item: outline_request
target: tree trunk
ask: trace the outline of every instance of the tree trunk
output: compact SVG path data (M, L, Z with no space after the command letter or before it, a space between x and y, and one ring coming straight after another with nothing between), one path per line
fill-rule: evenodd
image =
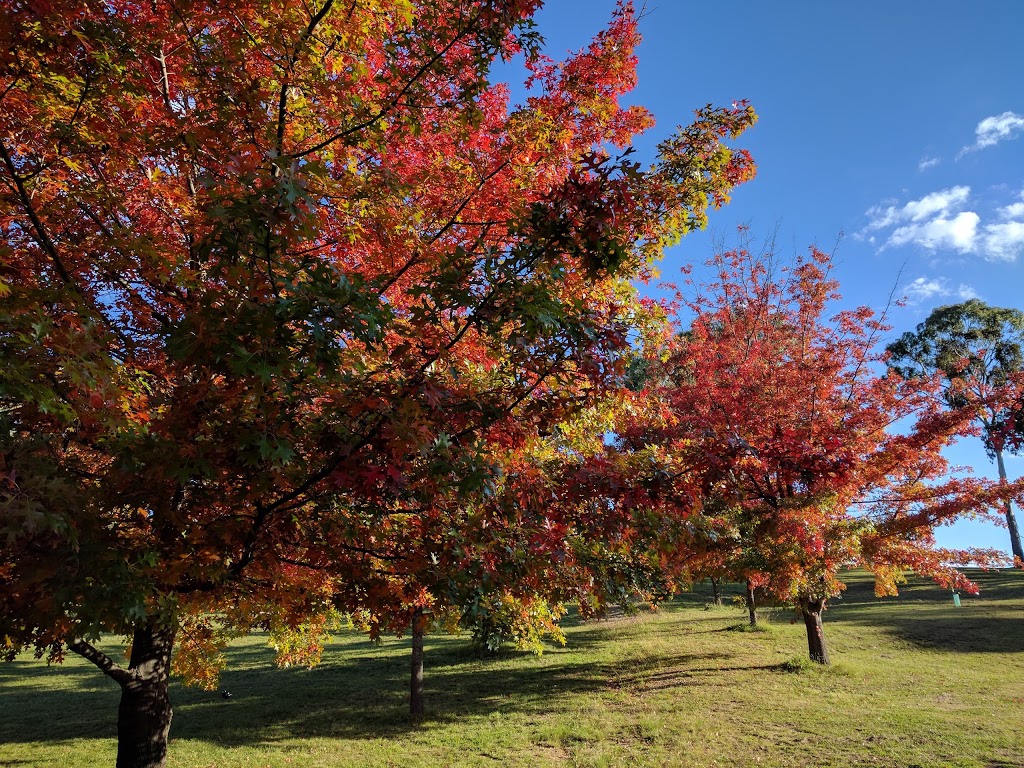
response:
M713 593L713 605L716 607L722 607L721 585L721 581L719 578L711 577L710 580Z
M1011 542L1011 549L1014 556L1024 561L1024 548L1023 550L1019 531L1011 503L1008 499L1005 503L1005 514ZM1002 451L997 449L996 453L997 465L1000 481L1005 484L1007 481L1007 476Z
M123 684L118 716L118 748L116 768L162 768L166 763L167 741L172 714L168 692L170 665L175 629L159 627L152 622L135 630L129 667L134 679Z
M804 621L807 635L809 654L811 661L825 665L830 665L830 658L823 633L822 616L826 601L825 597L817 600L803 595L800 599L800 606Z
M750 627L757 627L757 621L755 597L755 590L750 580L747 580L746 585L746 601L748 612Z
M410 715L415 719L421 719L424 715L423 688L424 668L424 647L425 619L422 608L418 608L413 611L411 626L412 642L410 692Z
M167 743L172 714L168 692L171 656L176 628L163 626L151 619L146 624L136 627L133 636L131 655L128 668L122 667L93 646L82 640L69 641L69 648L92 662L121 686L121 697L118 712L117 732L118 738L116 768L162 768L166 765Z

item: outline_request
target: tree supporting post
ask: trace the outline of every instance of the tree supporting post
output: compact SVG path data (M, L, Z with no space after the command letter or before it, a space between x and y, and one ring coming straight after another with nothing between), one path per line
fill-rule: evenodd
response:
M423 686L424 674L424 645L425 623L423 608L417 608L413 611L411 624L412 644L410 690L410 715L416 720L422 719L424 715Z

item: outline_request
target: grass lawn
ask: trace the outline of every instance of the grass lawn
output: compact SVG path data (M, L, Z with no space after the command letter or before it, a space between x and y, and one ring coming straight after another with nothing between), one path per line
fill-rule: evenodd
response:
M177 768L283 766L550 766L972 766L978 768L1024 768L1024 572L978 573L982 594L954 607L949 592L913 579L899 598L875 599L867 576L850 574L848 593L826 613L826 633L836 664L830 669L808 668L803 625L789 611L765 611L764 632L734 631L745 615L735 608L707 609L708 592L700 586L658 612L567 626L568 647L551 649L540 658L512 653L492 660L473 657L464 638L427 637L427 720L413 726L406 717L409 641L390 639L377 648L355 633L340 634L317 669L276 670L264 638L256 635L233 645L223 683L234 698L172 685L174 710L169 765ZM113 766L118 688L87 663L72 657L60 668L25 658L0 667L0 766Z

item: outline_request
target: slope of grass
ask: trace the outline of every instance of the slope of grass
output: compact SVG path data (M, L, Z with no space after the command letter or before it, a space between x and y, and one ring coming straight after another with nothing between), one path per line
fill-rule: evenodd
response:
M978 768L1024 768L1024 573L994 572L977 575L983 591L956 609L948 592L914 579L899 598L874 599L869 578L852 573L848 592L826 614L826 632L837 664L828 670L800 663L806 652L803 626L787 611L766 612L766 632L730 632L745 616L734 608L706 609L707 593L699 587L658 612L567 627L568 647L551 649L541 657L511 654L494 659L474 658L463 638L433 637L427 643L427 720L414 726L405 715L409 640L389 640L377 648L355 633L340 635L317 670L275 670L264 638L255 636L233 645L223 683L233 698L175 686L170 765L176 768L294 766L550 766L960 766ZM28 658L0 667L0 766L112 766L118 687L75 658L55 669Z

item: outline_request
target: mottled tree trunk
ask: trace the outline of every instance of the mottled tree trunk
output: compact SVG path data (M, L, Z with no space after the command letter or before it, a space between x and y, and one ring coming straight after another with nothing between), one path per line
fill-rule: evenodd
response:
M830 665L830 659L823 632L822 619L822 612L825 606L826 598L814 599L808 596L800 596L800 606L804 621L807 635L809 654L811 661L825 665Z
M171 657L176 627L159 625L154 619L134 629L131 654L128 668L123 668L89 643L79 640L69 641L69 648L92 662L121 686L121 697L118 711L116 768L165 768L168 737L172 714L168 691Z
M757 621L755 595L755 590L750 580L747 580L746 585L746 602L750 627L757 627Z
M716 607L722 607L721 585L721 581L719 578L711 577L710 580L713 593L713 605Z
M418 608L413 611L411 626L412 644L410 690L410 715L416 719L421 719L424 715L423 687L424 671L424 649L425 619L422 608Z
M1024 552L1017 523L1010 500L1006 500L1004 510L1011 542L1011 550L1014 556L1024 561ZM997 466L1000 480L1003 484L1007 482L1007 476L1002 451L996 451Z

